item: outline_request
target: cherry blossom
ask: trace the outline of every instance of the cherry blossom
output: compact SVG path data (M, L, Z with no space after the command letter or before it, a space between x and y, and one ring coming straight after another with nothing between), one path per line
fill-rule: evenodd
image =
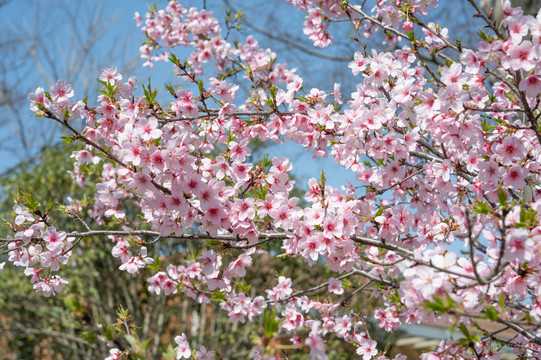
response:
M344 288L343 290L341 281L334 278L329 278L329 286L328 284L329 291L338 295L340 295L344 293Z
M190 358L192 354L191 351L187 338L185 334L181 334L180 336L176 336L174 340L177 345L178 345L175 349L177 353L176 355L176 359L189 358Z
M109 350L109 356L104 360L120 360L122 355L122 353L119 349L115 348Z
M363 45L353 52L348 66L357 84L350 95L337 83L331 89L307 88L306 81L271 50L263 48L254 37L241 34L234 41L225 35L215 14L170 1L165 8L135 17L148 41L140 49L146 67L169 59L183 86L169 89L170 101L158 101L149 94L150 84L140 93L135 77L126 79L114 66L102 69L99 79L103 89L95 108L75 99L72 87L61 79L46 93L41 87L29 96L33 113L65 126L82 144L73 154L72 180L82 186L88 183L88 167L99 169L93 198L74 206L70 200L68 215L78 218L82 212L92 221L79 231L66 232L54 227L55 222L24 198L15 200L12 234L5 239L9 264L23 268L35 290L47 297L61 292L66 280L59 275L72 256L81 256L72 250L85 236L105 236L120 269L135 275L147 268L148 291L159 296L185 296L203 304L215 298L231 322L240 326L270 311L296 348L308 348L312 359L327 359L326 341L330 335L355 345L357 354L366 359L388 359L389 354L368 334L367 319L374 319L382 331L393 332L406 325L444 321L473 328L481 318L514 330L513 350L528 355L540 352L539 321L540 208L541 132L538 125L541 88L538 43L541 18L530 16L504 2L505 18L500 28L488 22L479 45L469 48L454 41L446 27L420 19L438 5L438 0L376 1L372 9L345 1L288 1L306 14L303 31L316 47L332 46L336 22L354 24L348 36L365 45L364 37L381 37L396 50L382 53ZM323 173L304 184L292 180L293 163L286 158L268 156L258 161L250 149L252 142L295 143L316 158L322 156L353 172L340 189L329 185ZM501 352L498 334L481 330L484 336L463 341L445 340L422 359L497 358ZM247 290L243 280L267 257L298 260L308 274L313 267L324 268L326 274L305 284L290 276L287 267L266 282L266 288ZM347 304L350 297L361 291L378 299L378 308L370 315ZM182 256L162 257L153 245L161 241L175 241ZM185 334L175 337L177 359L193 356ZM220 355L201 346L194 356L203 359ZM67 125L73 119L82 118L86 127L81 131ZM304 200L291 195L295 185L305 186ZM190 54L181 60L175 53L181 46ZM267 349L257 348L256 356L265 357ZM111 349L110 358L121 356L120 350ZM113 219L118 226L113 230L105 226ZM475 17L487 18L473 7ZM438 70L426 63L432 57ZM191 253L186 252L185 242L189 240Z

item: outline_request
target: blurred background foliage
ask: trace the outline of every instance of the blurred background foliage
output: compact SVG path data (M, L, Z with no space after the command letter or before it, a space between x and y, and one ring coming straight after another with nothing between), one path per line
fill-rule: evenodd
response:
M66 277L70 282L59 295L48 299L34 292L29 280L20 269L7 265L0 275L0 327L2 334L0 359L87 359L106 358L108 351L105 339L109 337L115 347L125 349L132 345L147 359L160 359L175 335L185 332L194 346L202 345L215 350L226 359L248 358L255 344L273 354L294 359L305 358L308 354L287 355L291 349L289 337L275 332L280 320L270 316L265 323L263 316L248 326L232 324L217 304L199 304L183 295L159 296L148 294L146 278L152 274L150 269L134 276L117 269L121 262L111 256L112 241L105 238L87 238L75 248L68 264L62 267L61 276ZM22 191L40 200L43 209L49 201L64 203L69 196L75 199L92 198L95 179L89 178L89 184L83 188L73 185L68 171L71 167L70 154L78 144L52 146L44 149L37 161L21 163L0 179L2 189L0 217L12 221L13 200ZM250 293L254 296L275 285L277 276L282 275L293 278L293 289L307 288L330 276L329 270L320 263L314 265L308 273L302 260L285 258L279 261L267 255L256 256L244 283L251 284ZM185 243L181 246L165 238L150 250L160 255L163 267L170 263L177 264L192 254L197 254L196 243ZM57 228L67 231L84 231L81 225L53 207L50 216ZM354 351L353 347L331 338L328 343L330 359L347 359ZM348 306L364 308L368 315L375 304L366 297L358 295L348 302ZM110 325L118 322L120 306L128 311L129 335L125 326L120 327L121 331L115 333ZM322 289L321 300L330 300L326 289ZM380 343L384 347L389 339L384 339L381 332ZM7 227L2 227L2 237L5 237ZM349 285L354 288L362 285L353 282ZM80 217L86 218L84 211Z

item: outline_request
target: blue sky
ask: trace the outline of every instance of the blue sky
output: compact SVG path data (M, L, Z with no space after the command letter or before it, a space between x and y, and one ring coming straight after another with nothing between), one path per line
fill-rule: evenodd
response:
M3 27L24 34L36 34L45 45L49 56L54 59L56 67L43 66L42 70L33 63L18 75L20 90L25 94L40 86L47 88L60 78L73 82L78 100L88 95L90 105L95 101L96 79L101 67L115 65L122 69L126 64L137 60L124 76L137 75L141 84L151 77L154 86L160 86L166 82L175 81L168 64L157 64L153 70L141 67L142 62L138 58L138 49L144 37L136 26L133 17L136 11L144 14L147 10L147 0L126 0L60 1L36 2L12 0L0 10ZM241 36L253 33L263 47L269 47L279 55L279 62L287 61L291 68L298 67L298 72L304 79L306 88L316 86L328 92L332 92L332 84L336 81L349 81L350 91L354 84L346 62L327 61L295 51L282 43L270 40L260 33L248 29ZM306 40L301 30L304 15L283 1L277 7L275 2L229 0L238 9L242 8L251 23L275 35L298 41ZM298 180L298 184L305 188L306 181L311 177L319 178L321 169L325 170L328 184L338 187L345 184L344 178L356 183L351 172L337 165L330 159L315 159L300 146L295 144L287 144L268 148L269 155L289 157L294 165L294 173ZM69 43L80 36L82 40L89 26L93 26L92 34L103 31L103 35L87 56L92 60L82 73L68 74L69 63L80 56ZM471 20L464 13L466 1L452 2L440 1L441 5L434 16L452 21L458 30L452 33L470 36L475 28L467 28L460 25ZM43 129L42 119L32 118L26 101L23 105L25 109L24 131L28 131L29 142L38 144L44 138L47 128ZM344 37L336 37L336 45L322 52L331 55L351 57L358 46ZM19 151L6 151L0 148L0 174L28 155ZM214 10L220 20L224 10L224 2L220 0L206 0L207 10ZM10 134L16 126L9 124L0 128L0 134L14 141ZM77 19L77 35L68 21L68 12ZM203 0L181 1L184 6L202 6ZM156 1L158 8L164 7L167 1ZM55 141L61 134L57 132L48 141ZM99 22L92 22L100 8ZM347 97L348 84L343 89L343 96ZM183 56L182 50L174 50L179 57ZM41 146L34 146L34 153L38 151ZM311 42L303 42L304 46L309 47ZM45 58L43 50L39 58ZM333 24L334 30L341 25ZM36 29L36 21L40 27Z
M97 0L89 2L52 0L47 2L11 0L0 9L0 43L17 37L17 45L7 50L3 62L15 61L19 65L5 70L2 75L21 97L25 97L27 93L32 92L39 86L48 89L57 79L66 79L73 84L77 96L84 97L83 93L88 93L90 100L95 96L95 81L101 67L113 65L123 66L127 59L135 59L143 36L136 27L133 19L133 13L138 10L144 12L146 8L146 0L121 0L109 1ZM17 114L3 114L2 120L9 120L0 129L1 140L13 143L8 150L0 148L0 172L29 156L16 144L22 140L15 135L17 130L28 136L29 147L35 144L33 153L39 152L47 129L43 127L43 119L34 119L28 108L28 102L24 99L17 103ZM80 55L82 50L75 45L85 43L85 39L98 35L98 40L85 57ZM21 125L15 122L16 115L20 115L24 120ZM83 67L77 62L84 58L87 65ZM73 19L77 22L76 27L69 23ZM35 133L36 128L44 133Z
M138 57L139 47L144 36L136 26L133 17L136 11L144 14L147 10L147 0L119 0L113 1L96 0L86 3L51 1L46 8L24 1L12 1L0 9L0 17L10 30L22 34L38 34L46 44L48 51L57 65L54 69L43 66L44 70L40 73L33 63L25 70L28 76L18 76L19 86L25 94L32 91L39 85L47 89L58 79L69 79L67 58L78 55L70 52L70 37L74 32L69 24L67 12L78 18L79 33L83 33L96 15L97 9L101 9L101 17L96 33L106 28L106 32L91 51L92 68L77 76L71 75L77 98L82 98L88 95L90 104L95 103L96 83L88 84L88 80L92 81L97 78L101 67L115 65L121 68L128 62ZM294 144L285 144L285 146L274 146L267 149L271 156L289 157L294 165L294 173L303 188L310 177L319 178L320 170L325 168L328 184L335 186L345 185L344 178L353 179L353 174L333 163L332 159L314 159L301 146ZM139 60L137 66L129 73L124 73L125 79L131 75L137 75L141 84L151 77L154 87L176 79L171 76L171 67L167 64L158 64L151 70L141 67L142 61ZM0 173L17 164L25 155L21 152L5 151L0 148ZM33 118L28 108L28 102L24 102L25 125L30 133L33 129L43 125L38 122L47 120ZM223 13L224 6L221 0L206 0L207 9L214 11L218 14ZM289 12L289 17L297 15L296 32L302 37L302 13ZM7 135L16 126L9 124L0 129L3 136ZM277 44L266 44L264 36L257 34L253 34L265 47ZM299 66L291 62L305 59L285 56L291 67ZM277 54L286 53L287 49L278 44ZM36 22L46 30L35 32ZM203 1L182 2L201 6ZM40 141L42 132L34 135L36 143ZM282 4L281 11L291 9L290 5ZM122 54L113 54L115 48L122 48ZM165 1L158 2L158 8L165 6ZM57 139L62 134L56 133L52 139ZM347 70L347 62L339 64ZM249 9L251 4L242 3ZM327 83L332 86L332 82L327 79ZM179 50L176 55L183 56ZM33 152L40 151L38 146ZM305 69L299 68L300 73ZM256 21L257 25L264 26Z

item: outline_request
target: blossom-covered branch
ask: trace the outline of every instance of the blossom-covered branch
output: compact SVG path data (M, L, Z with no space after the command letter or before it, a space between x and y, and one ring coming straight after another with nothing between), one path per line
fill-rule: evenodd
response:
M94 197L84 205L69 204L60 208L85 226L86 232L61 232L37 202L27 196L16 201L12 236L3 240L11 263L24 268L36 290L49 297L61 291L67 280L55 274L69 259L82 238L105 235L111 240L112 256L121 260L120 269L133 274L149 267L148 290L158 295L182 294L200 303L217 301L232 323L246 323L263 314L269 324L276 315L275 331L291 336L291 346L308 345L312 359L326 359L324 340L330 333L355 347L363 359L388 359L388 352L371 338L367 321L372 316L387 333L397 331L401 326L442 321L455 324L467 341L449 339L422 359L466 359L495 358L500 349L495 333L484 331L484 340L468 331L482 319L505 325L517 335L509 342L522 357L537 357L541 349L540 330L541 194L537 189L541 167L540 93L541 89L540 17L529 16L505 2L502 28L480 33L481 41L474 49L451 39L445 26L425 22L423 16L439 4L437 0L380 1L371 9L344 1L288 1L306 13L304 32L318 48L332 45L331 23L352 24L351 34L360 46L347 68L358 81L354 92L344 96L338 83L331 89L305 88L303 79L251 36L230 41L231 28L224 37L219 21L209 11L185 8L176 0L137 19L147 40L140 49L146 66L169 59L183 87L166 86L171 101L160 100L150 83L138 91L135 77L125 81L115 67L103 69L99 78L101 89L97 107L74 101L71 86L60 79L49 91L39 88L30 96L32 111L67 128L82 145L74 154L73 182L84 187L90 175L97 181ZM267 156L256 162L250 146L253 142L296 143L316 157L328 157L354 174L340 189L328 185L324 174L310 179L303 200L293 195L292 163L287 159ZM243 282L257 262L270 260L299 262L309 272L316 267L328 269L324 277L301 286L285 270L262 289L252 289ZM348 304L354 295L364 290L380 301L370 315ZM373 37L381 30L386 44L399 45L394 52L368 51L360 36ZM182 256L151 254L152 248L169 239L181 240L177 250ZM193 356L185 334L175 337L177 358ZM425 61L429 55L446 62L435 67ZM80 133L71 123L82 118L87 126ZM174 52L182 46L191 52L181 60ZM114 219L115 229L97 228ZM241 93L239 83L246 85L248 93ZM118 348L110 357L123 355ZM362 286L357 277L368 279Z

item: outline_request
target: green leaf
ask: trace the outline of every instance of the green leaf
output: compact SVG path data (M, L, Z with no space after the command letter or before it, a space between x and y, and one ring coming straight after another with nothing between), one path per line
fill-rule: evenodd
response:
M413 43L414 41L415 43L415 36L413 31L411 31L407 33L408 40Z
M37 103L36 104L39 110L43 112L44 113L46 113L48 111L46 107L43 104ZM45 114L41 114L38 112L36 112L36 116L38 117L42 117L46 115Z
M32 195L33 194L28 194L21 191L21 193L25 199L26 201L23 205L34 212L38 210L39 204L39 202L34 199Z
M150 337L141 344L141 347L143 351L146 351L152 339L151 337Z
M150 104L155 104L155 100L157 96L158 92L158 89L153 90L152 91L150 77L148 80L148 84L146 88L144 84L142 84L144 93L144 99Z
M176 92L175 91L171 83L165 83L164 86L171 95L175 98L177 98Z
M389 300L392 302L396 304L400 304L401 302L399 294L397 289L396 288L393 294L389 296Z
M481 30L479 30L477 34L480 38L487 42L491 42L492 39L483 31Z
M252 79L253 77L253 72L251 68L249 68L251 67L247 65L245 68L245 70L249 78Z
M507 199L508 201L507 195L505 191L501 189L499 189L497 193L499 200L500 205L505 206L507 203Z
M63 143L67 145L68 144L70 144L74 142L75 141L74 137L70 136L61 136L60 138L64 140L64 142Z
M261 200L265 200L266 196L268 192L269 185L268 183L265 187L261 186L256 188L256 194L257 198Z
M98 92L105 96L111 98L109 99L114 99L115 94L118 89L119 85L113 85L108 82L102 80L98 80L98 82L102 84L104 88L104 90L98 90Z
M81 333L81 338L91 344L94 344L97 338L97 333L91 330L86 330Z
M276 320L276 310L270 311L267 309L265 309L264 316L264 334L267 339L271 339L273 336L277 331L282 320Z
M320 187L323 191L325 189L326 181L325 173L323 169L321 170L320 179Z
M239 288L241 291L242 292L246 293L250 290L251 286L250 284L245 284L243 280L242 282L237 282L235 283Z
M139 340L135 336L128 334L127 334L123 336L133 348L137 348L139 344Z
M521 207L520 212L520 222L523 223L526 221L526 209L523 207Z
M162 353L162 358L165 359L176 359L177 351L170 345L168 345L167 349L163 352Z
M533 321L532 317L531 316L529 311L526 311L524 314L525 318L528 323L532 323Z
M153 263L147 265L147 267L153 270L158 270L158 272L161 268L161 258L158 256L154 261Z
M482 317L486 319L488 319L494 321L498 320L499 316L499 311L493 306L489 305L483 310Z
M129 310L124 308L122 305L120 305L117 310L117 315L119 318L120 319L127 319L129 315Z
M498 303L502 311L506 310L505 309L505 296L503 292L501 292L498 297Z
M489 124L491 123L485 118L486 119L483 119L481 123L483 132L487 132L487 133L491 131L497 127L496 125Z
M456 331L456 324L457 326L456 322L453 322L450 327L449 330L451 340L453 340L453 335Z
M270 93L272 98L276 98L277 88L273 83L270 88Z
M485 203L483 202L479 202L475 204L473 210L474 213L487 215L491 213L492 211L492 209Z
M444 303L443 299L437 296L433 297L434 302L427 301L423 302L422 305L429 310L432 311L443 313L447 313L447 304Z
M454 299L448 294L446 294L447 306L447 308L456 308L458 305ZM397 291L396 289L395 291Z
M52 209L55 204L53 201L49 200L47 204L46 210L46 214L47 213Z
M215 301L220 302L224 300L225 298L225 294L220 291L216 291L210 299L211 301Z
M459 329L466 339L471 340L472 338L470 333L467 327L464 323L460 323L459 325Z
M202 79L197 79L199 80L196 80L198 87L200 93L205 93L204 83Z
M107 340L113 340L114 338L114 332L112 328L113 327L107 326L102 326L101 330L102 332L102 333Z
M171 53L169 57L170 63L171 61L174 65L180 67L178 68L182 68L182 60L179 58L173 53Z
M269 155L270 154L266 153L263 160L262 159L261 166L263 168L265 168L271 165L272 163L273 162L269 159Z

